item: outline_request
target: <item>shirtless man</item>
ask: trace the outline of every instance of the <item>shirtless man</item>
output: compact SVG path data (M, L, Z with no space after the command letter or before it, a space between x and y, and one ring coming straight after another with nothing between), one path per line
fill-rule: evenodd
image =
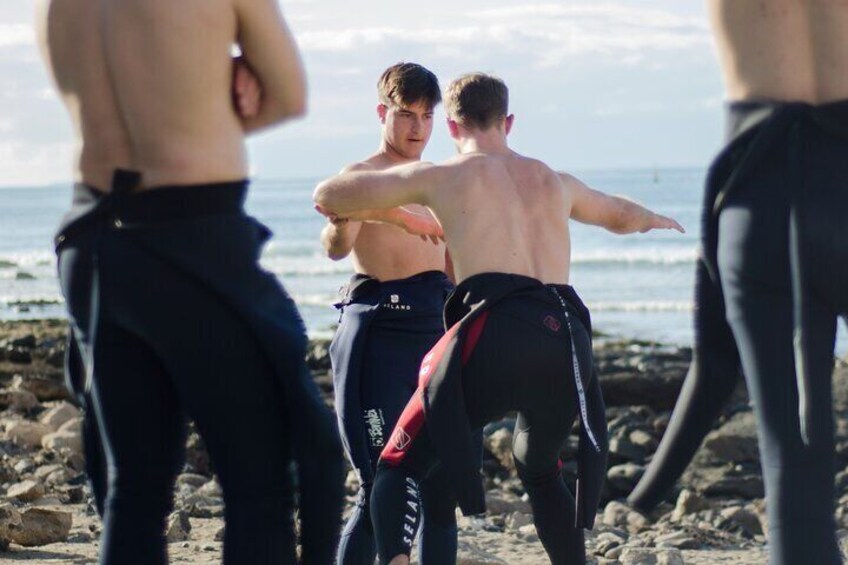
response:
M377 553L368 505L377 461L400 414L416 388L421 359L444 333L442 314L445 299L452 286L445 273L445 245L438 239L434 243L410 234L396 224L355 221L355 217L376 219L380 210L341 218L333 216L321 234L322 243L330 259L338 260L352 253L355 273L338 308L342 311L341 322L329 349L334 373L335 403L341 435L349 459L360 480L359 499L341 537L337 562L341 565L373 564ZM381 171L400 164L419 161L432 132L434 107L442 100L436 75L418 64L400 63L387 68L379 79L377 114L381 124L381 144L376 153L364 161L345 167L344 171ZM456 501L442 472L421 483L422 508L420 558L422 565L452 563L456 560L457 538L455 511ZM415 219L414 213L421 215L418 224L433 222L427 209L414 203L398 218Z
M207 445L223 489L226 526L223 561L230 563L295 563L292 458L298 463L304 563L331 563L342 495L341 470L336 431L304 364L305 332L294 305L273 276L258 268L259 249L269 232L243 212L247 169L244 134L304 112L304 77L295 46L274 0L244 0L178 3L162 0L42 0L37 24L45 58L75 127L79 145L73 208L63 221L56 239L61 282L107 459L109 476L100 559L105 564L163 563L167 561L163 532L178 464L182 457L184 414L194 420ZM240 115L233 110L231 46L237 41L262 86L262 101L255 114ZM290 433L293 425L310 428L309 438Z
M846 189L848 150L848 2L830 0L708 0L729 102L727 146L715 160L707 182L704 214L703 257L698 266L695 356L668 431L648 472L629 500L644 509L655 505L684 468L735 386L740 359L757 420L768 511L770 560L774 565L841 562L835 536L834 511L834 445L831 403L831 378L837 317L848 313L848 196Z
M415 203L429 207L441 226L455 267L457 287L444 309L448 331L422 362L419 389L406 407L381 457L372 494L372 511L381 558L394 564L409 563L408 539L417 521L416 483L439 464L447 471L464 514L483 513L485 506L480 476L472 456L473 430L513 409L518 411L513 448L517 469L530 498L538 534L553 563L584 563L583 528L592 526L605 472L607 447L604 407L593 366L588 312L568 282L570 262L569 217L624 233L659 228L681 228L672 220L655 214L631 202L593 191L571 176L557 174L542 163L510 151L506 141L514 119L508 112L508 93L503 81L484 74L469 74L449 85L445 100L450 134L460 153L443 164L415 163L382 171L352 171L319 184L315 194L317 205L340 216L360 209L387 208ZM578 498L577 502L559 475L559 451L578 412L582 422Z

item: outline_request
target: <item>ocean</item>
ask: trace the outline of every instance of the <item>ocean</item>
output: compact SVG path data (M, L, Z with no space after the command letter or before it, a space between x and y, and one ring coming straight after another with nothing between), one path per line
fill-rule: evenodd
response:
M687 234L667 231L620 236L598 228L572 222L572 283L593 312L593 324L598 330L613 337L634 338L688 346L692 338L692 293L702 191L705 170L699 169L581 171L575 174L589 185L612 194L624 195L677 220L685 227ZM311 194L318 179L255 180L247 204L248 211L271 228L275 235L263 251L262 265L280 279L299 305L311 337L330 336L339 316L332 306L352 270L350 259L334 262L324 257L318 238L325 220L312 209ZM67 184L43 187L0 187L0 320L64 318L64 308L57 280L51 243L53 231L70 203L70 190ZM837 350L843 356L848 349L844 326L840 326Z

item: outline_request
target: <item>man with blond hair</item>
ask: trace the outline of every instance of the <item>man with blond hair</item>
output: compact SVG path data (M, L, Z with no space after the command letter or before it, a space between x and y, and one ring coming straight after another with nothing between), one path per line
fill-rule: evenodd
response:
M556 173L540 161L514 153L506 143L515 118L508 112L508 89L500 79L476 72L459 78L448 87L445 101L449 132L460 154L442 164L414 163L383 171L352 171L319 184L314 197L319 207L341 215L363 209L389 209L414 202L429 207L440 224L451 256L458 286L446 304L444 317L449 330L424 359L421 366L419 388L403 412L380 461L371 498L380 557L393 565L408 563L410 538L418 519L417 483L440 464L449 475L463 513L472 515L486 510L479 470L473 458L474 430L510 411L518 411L513 442L517 471L529 495L539 536L553 563L584 563L583 528L592 526L605 474L607 446L604 406L593 364L589 313L568 281L570 264L569 217L622 233L680 227L675 222L624 199L606 196L568 175ZM577 415L582 420L577 500L559 474L561 448Z

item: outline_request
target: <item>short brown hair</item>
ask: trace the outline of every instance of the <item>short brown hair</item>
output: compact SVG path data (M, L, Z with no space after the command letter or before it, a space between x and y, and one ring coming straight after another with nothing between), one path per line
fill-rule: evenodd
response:
M487 130L508 115L508 88L501 79L484 73L471 73L459 77L450 83L446 91L445 108L449 117L466 127L483 130Z
M408 107L420 102L433 109L442 99L437 77L430 71L421 65L413 63L402 62L391 66L384 71L377 84L379 100L382 104Z

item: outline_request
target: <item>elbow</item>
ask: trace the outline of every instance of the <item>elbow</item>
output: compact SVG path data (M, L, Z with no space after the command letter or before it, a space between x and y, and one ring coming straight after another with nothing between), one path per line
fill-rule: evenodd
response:
M331 199L329 194L329 190L327 186L327 181L323 181L317 185L313 193L313 201L318 208L324 211L329 211L330 209Z
M305 116L307 112L307 103L305 93L293 99L287 101L282 106L281 115L281 119L285 120L290 119L299 118Z

